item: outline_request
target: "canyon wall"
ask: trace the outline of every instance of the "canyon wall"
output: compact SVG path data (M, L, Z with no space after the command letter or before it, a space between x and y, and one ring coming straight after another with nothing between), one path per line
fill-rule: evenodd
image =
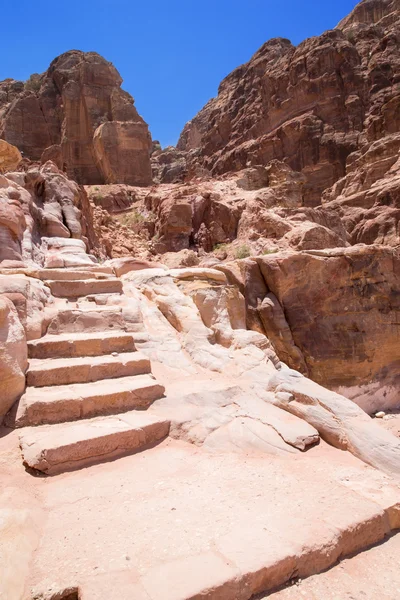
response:
M334 29L294 47L289 40L278 38L266 42L247 63L237 68L222 81L217 94L185 127L179 139L175 160L164 160L172 167L161 169L161 180L168 181L182 160L182 152L186 157L186 164L177 174L186 179L201 171L216 176L256 165L266 165L276 158L303 175L302 202L305 207L336 201L335 208L344 215L355 242L390 241L398 225L398 165L394 166L398 158L400 119L400 5L398 0L365 0ZM368 210L368 220L380 220L382 212L381 205L389 206L390 234L386 233L384 225L357 226ZM386 179L391 169L395 169L396 180L389 185ZM371 185L375 186L374 193L367 194Z

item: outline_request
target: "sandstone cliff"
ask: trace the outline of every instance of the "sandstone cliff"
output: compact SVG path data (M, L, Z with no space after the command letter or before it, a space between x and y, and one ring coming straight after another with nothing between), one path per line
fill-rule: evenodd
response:
M163 181L171 181L171 174L186 180L202 170L214 176L242 169L247 166L264 165L277 158L304 176L302 203L305 207L328 203L342 216L352 242L398 244L399 198L398 155L400 140L400 81L399 77L400 51L400 4L398 0L364 0L334 29L294 47L289 41L281 38L270 40L260 48L248 63L239 67L223 80L217 94L184 129L179 140L177 158L164 161L163 169L154 169ZM186 163L178 168L186 151Z
M95 52L84 52L73 50L56 58L43 75L34 75L26 82L7 80L0 82L0 137L17 147L29 159L39 162L44 152L43 163L48 159L56 160L59 167L65 169L69 177L80 183L92 184L109 183L123 183L148 186L151 182L150 154L151 139L147 126L135 108L133 98L121 88L122 79L113 65Z

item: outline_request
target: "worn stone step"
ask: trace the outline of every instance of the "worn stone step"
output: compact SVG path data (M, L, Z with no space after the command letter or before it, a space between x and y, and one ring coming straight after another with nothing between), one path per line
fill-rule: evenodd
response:
M27 374L27 385L37 387L64 385L76 383L86 383L101 380L150 373L150 359L140 352L132 352L128 353L122 353L117 356L108 355L91 357L61 358L51 359L30 359Z
M84 332L89 333L109 330L122 331L126 331L126 324L123 316L121 307L113 306L95 306L83 306L60 309L49 324L47 331L48 334L75 333Z
M116 278L110 278L108 279L98 279L72 280L49 280L46 282L54 296L68 298L76 298L96 294L101 294L122 293L122 281Z
M135 351L135 346L132 334L118 331L101 331L103 332L85 333L66 333L58 335L47 335L39 339L28 342L28 354L30 358L35 359L64 358L105 355L114 352L131 352Z
M117 293L109 294L101 293L103 294L92 294L88 296L81 297L77 300L79 304L84 303L92 303L93 306L106 306L119 305L121 301L121 294Z
M162 397L165 391L164 386L160 384L150 375L139 375L120 378L102 380L88 383L64 385L38 388L28 387L18 404L15 415L11 415L12 425L17 427L57 423L89 418L97 416L115 414L136 409L144 409L149 407L152 402Z
M76 422L25 428L21 430L20 439L20 444L25 465L48 474L54 474L83 467L94 463L112 459L138 451L165 438L169 432L170 422L166 420L142 411L133 411L113 416L101 417Z
M72 281L94 279L108 279L116 276L110 267L89 267L86 269L82 268L76 269L43 269L37 272L35 276L44 281L50 280L65 281Z

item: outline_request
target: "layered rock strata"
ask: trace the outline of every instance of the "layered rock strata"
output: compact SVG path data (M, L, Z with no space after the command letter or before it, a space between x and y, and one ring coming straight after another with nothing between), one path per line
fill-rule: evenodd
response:
M0 137L17 147L29 160L45 162L50 159L54 161L73 179L79 183L93 184L106 183L123 183L141 185L150 185L152 180L150 162L151 138L147 126L135 108L133 98L121 88L122 79L113 65L95 52L84 52L72 50L56 58L44 74L32 76L27 82L8 80L0 82Z

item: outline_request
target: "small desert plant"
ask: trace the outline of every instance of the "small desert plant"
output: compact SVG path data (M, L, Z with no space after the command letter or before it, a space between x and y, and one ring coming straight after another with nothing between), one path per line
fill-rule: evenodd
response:
M242 259L246 258L250 256L250 248L246 245L242 245L237 248L235 252L235 258L238 259Z
M277 252L278 252L279 249L277 248L274 248L270 249L265 249L262 253L262 255L266 255L273 254Z
M41 84L40 74L32 74L29 79L25 82L25 89L36 93L40 90Z
M220 244L216 244L213 248L213 251L227 251L229 245L226 243L218 243Z
M146 216L142 213L135 209L127 213L118 217L118 221L123 225L130 228L142 223L146 220Z
M103 203L103 198L104 198L102 194L96 193L91 196L91 201L95 204L93 205L99 206L101 207Z

